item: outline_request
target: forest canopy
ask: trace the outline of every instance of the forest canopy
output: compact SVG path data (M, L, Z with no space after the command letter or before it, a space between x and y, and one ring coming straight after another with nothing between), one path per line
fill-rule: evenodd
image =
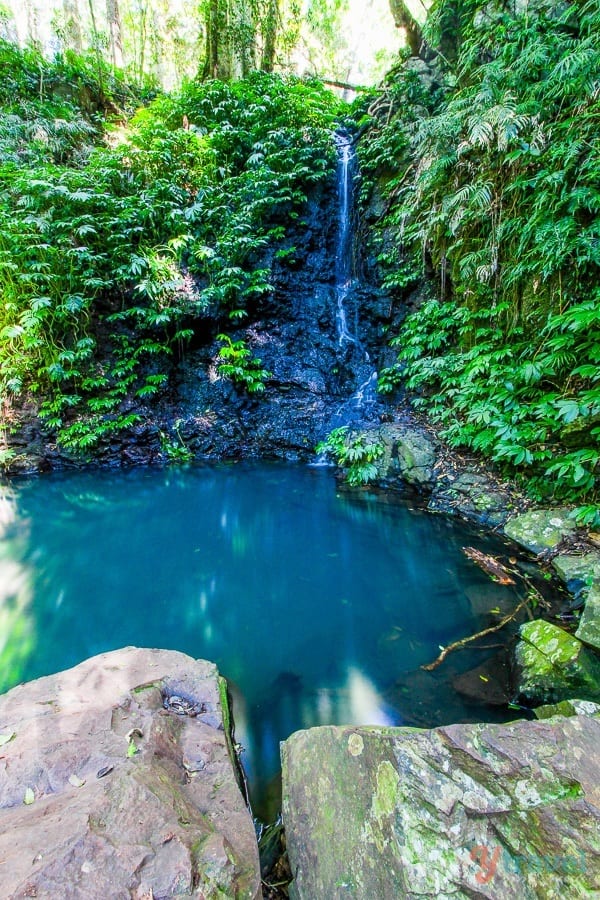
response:
M200 0L23 0L0 1L0 37L24 47L33 46L50 59L56 52L92 52L104 63L123 72L131 83L152 85L169 90L178 87L185 78L201 77L227 79L245 77L251 70L276 71L371 83L384 74L402 43L402 36L395 28L388 0ZM409 0L420 8L419 0Z

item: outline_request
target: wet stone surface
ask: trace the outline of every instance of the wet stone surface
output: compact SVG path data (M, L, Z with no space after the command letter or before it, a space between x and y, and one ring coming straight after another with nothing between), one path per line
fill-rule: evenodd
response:
M290 895L298 900L350 898L388 900L400 898L523 898L556 897L587 898L600 891L600 769L597 752L600 723L592 714L502 725L456 725L435 729L324 727L296 733L283 744L284 817L291 868L295 877Z
M0 853L3 897L75 898L101 900L108 898L215 897L257 898L261 896L258 855L253 824L236 780L224 722L223 687L215 666L177 652L128 648L92 658L75 668L19 686L0 697L0 733L7 740L0 749Z

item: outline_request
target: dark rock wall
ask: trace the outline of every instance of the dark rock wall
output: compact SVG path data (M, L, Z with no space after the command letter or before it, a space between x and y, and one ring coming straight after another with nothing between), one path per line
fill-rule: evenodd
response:
M357 342L340 344L336 330L335 247L338 223L335 182L324 188L316 188L298 222L288 224L287 246L296 248L293 254L282 260L267 258L273 265L274 292L256 302L241 326L211 313L185 324L196 333L179 358L170 364L168 385L157 400L145 405L130 398L123 410L141 415L138 426L103 441L86 460L64 452L37 419L34 405L24 406L18 413L24 426L9 437L9 444L19 456L13 467L15 471L37 471L93 463L118 466L166 461L160 435L186 446L194 455L211 458L260 456L295 459L312 457L315 445L334 427L350 420L356 427L378 420L380 409L373 396L368 409L352 397L377 368L377 345L390 312L389 300L366 280L356 282L346 300L349 327ZM271 375L262 394L248 394L229 381L218 376L216 357L220 346L215 337L224 330L235 340L242 338Z

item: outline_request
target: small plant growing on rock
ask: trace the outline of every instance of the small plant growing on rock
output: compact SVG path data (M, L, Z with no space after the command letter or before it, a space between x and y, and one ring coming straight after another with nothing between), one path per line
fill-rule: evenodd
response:
M346 470L345 476L348 484L355 487L374 481L379 471L375 462L382 457L384 452L383 444L373 438L369 432L351 432L346 425L331 431L327 438L316 447L316 453L324 453L334 459L337 465Z
M177 420L174 425L175 437L174 439L164 432L160 431L160 441L161 451L168 459L170 463L188 464L193 458L193 453L190 448L186 445L180 433L181 420Z
M271 377L272 373L262 367L261 360L253 357L244 340L233 341L227 334L220 334L217 339L223 343L217 354L219 375L232 381L250 393L259 393L265 391L265 380Z

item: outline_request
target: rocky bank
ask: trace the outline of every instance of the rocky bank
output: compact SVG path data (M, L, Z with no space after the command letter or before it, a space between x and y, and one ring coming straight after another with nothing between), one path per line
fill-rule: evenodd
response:
M597 751L600 734L599 708L592 705L567 719L558 715L539 722L518 722L506 725L455 725L437 729L323 727L296 733L283 745L284 816L291 868L294 875L290 896L303 900L348 898L387 900L426 898L588 898L600 892L600 766Z
M174 896L255 900L263 895L254 826L236 777L235 756L229 740L226 691L214 665L176 652L128 648L95 657L68 671L16 687L0 698L0 856L2 897L158 900ZM430 730L374 727L323 727L295 733L282 745L284 818L292 880L290 896L303 900L434 898L591 897L600 891L600 770L597 749L600 738L600 705L577 700L539 709L537 722L520 721L503 725L454 725Z
M56 898L157 900L168 897L233 898L252 900L262 896L259 863L253 823L236 778L235 758L229 738L226 688L214 665L173 651L128 648L89 659L75 668L16 687L0 698L0 897L5 898Z

